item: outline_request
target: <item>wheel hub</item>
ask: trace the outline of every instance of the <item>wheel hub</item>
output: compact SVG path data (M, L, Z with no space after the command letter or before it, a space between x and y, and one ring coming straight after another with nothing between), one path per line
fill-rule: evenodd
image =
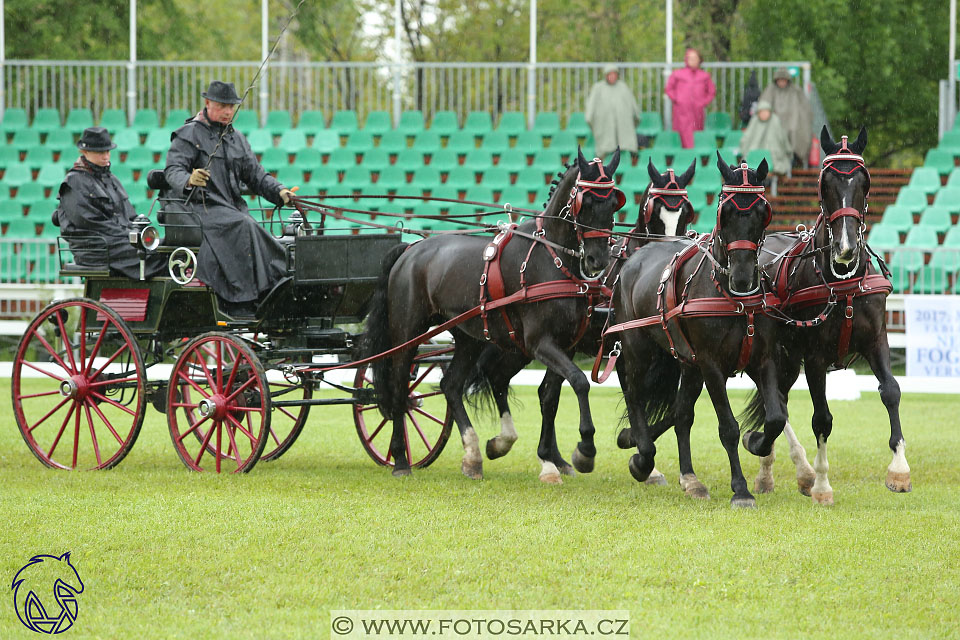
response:
M63 397L81 401L89 394L90 390L89 383L85 376L78 374L62 381L59 388L60 392Z
M198 410L201 415L216 420L222 420L226 413L226 406L225 397L220 394L217 394L211 397L202 399L198 404Z

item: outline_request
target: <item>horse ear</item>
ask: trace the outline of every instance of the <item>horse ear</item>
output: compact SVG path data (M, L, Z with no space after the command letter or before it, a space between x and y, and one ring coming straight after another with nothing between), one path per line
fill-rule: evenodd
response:
M578 156L577 160L578 168L581 174L585 173L589 166L589 163L582 153L582 150L578 144Z
M687 170L680 176L678 180L678 184L681 188L685 188L689 182L693 179L695 173L697 161L693 160Z
M858 155L862 155L863 152L867 144L867 131L865 126L862 126L857 139L850 147L851 150Z
M619 164L620 160L620 150L619 145L613 153L609 164L605 166L606 175L612 179L613 176Z
M827 129L826 125L824 125L821 132L821 147L826 154L827 155L832 155L839 149L839 145L835 142Z
M660 181L661 177L660 173L657 169L652 161L652 157L648 159L648 174L652 182L656 185Z
M769 169L766 158L763 159L756 169L756 173L757 177L761 183L764 181L768 174Z
M735 177L731 168L721 156L719 150L717 152L717 165L725 184L733 184L735 181Z

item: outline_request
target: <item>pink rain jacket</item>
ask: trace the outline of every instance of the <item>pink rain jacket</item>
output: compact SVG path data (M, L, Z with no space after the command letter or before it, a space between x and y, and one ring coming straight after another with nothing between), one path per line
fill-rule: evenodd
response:
M693 131L704 129L704 107L712 101L716 91L715 86L709 74L701 69L694 70L688 67L684 67L673 72L668 80L665 92L673 103L673 129L679 133L683 148L689 148L693 147Z

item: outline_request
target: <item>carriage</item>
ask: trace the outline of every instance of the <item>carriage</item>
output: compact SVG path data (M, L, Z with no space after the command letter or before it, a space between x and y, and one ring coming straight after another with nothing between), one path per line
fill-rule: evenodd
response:
M84 288L83 297L53 301L30 322L16 350L11 382L14 416L23 438L36 457L50 467L68 469L106 469L119 464L135 444L149 404L166 416L173 447L188 469L246 473L260 460L275 460L288 451L306 425L311 406L350 405L361 445L376 463L390 465L389 432L377 409L367 366L350 367L358 359L362 335L358 332L379 276L381 255L401 242L400 233L339 234L320 225L311 226L298 211L264 210L263 216L286 249L287 275L259 304L254 318L235 319L223 311L214 292L193 276L200 237L198 223L177 201L161 197L158 217L164 238L145 216L137 219L130 241L138 247L142 261L149 250L167 256L170 277L136 280L112 275L107 267L89 267L70 263L61 238L61 276L81 278ZM452 421L442 394L432 387L454 347L433 341L419 347L409 381L407 457L419 467L428 466L440 453L449 437ZM150 176L153 188L162 188L162 173Z

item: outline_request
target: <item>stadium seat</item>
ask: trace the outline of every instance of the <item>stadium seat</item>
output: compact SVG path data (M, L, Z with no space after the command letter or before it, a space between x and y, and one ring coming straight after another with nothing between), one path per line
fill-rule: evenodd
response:
M292 123L289 111L283 110L270 110L264 128L273 136L280 136L286 131L292 128Z
M941 248L934 251L931 256L931 259L927 266L933 269L937 269L946 273L950 273L960 275L956 272L960 271L960 251L956 247L952 248Z
M558 131L551 139L549 148L557 153L561 156L568 159L575 159L579 143L576 136L572 133L568 131Z
M303 167L305 171L311 171L310 184L314 185L318 185L321 190L326 191L332 185L338 183L338 177L336 168L328 164L329 165L320 165Z
M532 156L537 151L543 147L543 136L537 131L524 131L518 134L516 144L514 148L521 151L528 156Z
M579 111L570 113L564 130L576 138L584 138L589 135L590 135L591 131L585 119L584 113Z
M5 169L12 165L20 163L20 151L14 147L8 146L0 145L0 168Z
M694 131L694 146L707 148L718 149L717 140L717 135L715 131L711 130L706 130L702 131Z
M327 164L335 167L338 171L342 171L357 164L356 161L356 153L352 150L340 147L339 147L330 151L328 162Z
M35 112L31 128L41 134L45 134L55 129L61 128L62 125L59 110L54 108L41 108Z
M897 195L896 204L904 207L915 213L919 213L927 207L928 202L926 193L921 190L916 190L905 186Z
M159 154L164 158L171 145L171 131L164 128L152 130L147 136L143 146L151 151L152 153Z
M485 205L474 205L474 211L478 213L485 212L489 212L497 209L494 202L493 190L489 187L482 185L475 185L467 188L465 200L483 203Z
M912 174L909 183L910 188L923 191L928 195L935 194L941 187L941 181L938 172L933 167L917 167ZM954 179L953 175L957 175L955 182L960 184L960 175L955 169L950 175L950 179Z
M269 131L265 129L253 129L247 137L248 142L255 153L261 153L273 146L273 140Z
M732 119L729 113L725 112L714 112L707 114L704 129L719 132L726 132L732 128Z
M184 125L186 121L196 115L187 109L171 109L166 114L163 123L163 127L167 129L174 130ZM240 129L237 123L240 113L254 113L252 112L238 111L235 115L233 124L235 128Z
M942 247L960 248L960 225L954 225L947 233L944 240Z
M330 122L329 129L335 131L340 136L347 136L359 130L357 115L355 111L351 110L340 110L335 112Z
M767 149L755 149L748 152L745 159L748 165L752 169L757 168L762 161L766 158L769 172L773 172L775 168L771 155Z
M3 178L3 185L7 188L19 188L32 181L32 175L28 166L21 164L12 165L6 169Z
M370 149L374 148L373 136L368 132L359 130L350 133L347 139L346 147L356 153L363 153Z
M400 151L408 148L406 135L402 132L398 130L391 129L383 133L380 138L378 147L389 154L396 154Z
M934 200L934 205L942 207L947 209L954 213L960 212L960 188L946 187L942 187L937 193Z
M145 109L137 109L131 128L132 128L142 135L146 135L153 130L159 128L159 119L156 109Z
M52 162L52 151L44 145L38 145L27 149L25 156L20 162L28 167L32 170L38 170L43 166Z
M385 111L369 111L364 122L363 130L373 136L381 136L388 131L392 131L392 123L390 114Z
M264 168L268 171L272 172L277 171L281 168L289 164L287 151L280 148L269 147L264 151L260 161Z
M942 293L946 290L948 282L947 275L947 271L935 265L929 264L921 267L913 283L912 292L916 294L938 294Z
M31 148L40 145L39 131L32 129L24 129L15 132L11 145L21 151L26 151Z
M900 247L900 238L898 230L893 227L889 227L881 223L873 225L869 232L868 239L868 243L875 249L888 249Z
M938 149L930 149L925 156L924 166L934 168L942 176L947 175L956 167L953 155L949 152Z
M397 130L407 137L416 136L425 129L424 119L422 111L418 110L409 110L401 113L400 120L397 126Z
M458 130L452 133L449 137L446 147L446 149L456 152L458 155L463 156L476 148L475 138L470 132Z
M501 191L498 204L502 207L508 204L516 208L528 208L531 206L527 190L523 187L511 186L506 186Z
M396 159L394 164L409 172L423 165L423 154L419 151L415 149L405 148L396 154Z
M299 166L287 165L280 168L277 173L277 180L287 187L302 186L304 183L303 171Z
M365 151L363 158L363 164L367 166L372 171L379 171L386 167L391 165L390 160L390 154L381 147L376 147Z
M499 155L504 151L510 149L510 142L509 137L506 132L500 130L496 130L487 133L483 138L482 147L495 155Z
M124 152L136 147L140 146L140 137L136 130L124 128L111 133L113 143L117 145L117 151Z
M68 152L72 154L76 148L73 134L69 131L65 129L56 129L49 133L44 144L48 151L52 152L56 151L61 153Z
M689 167L691 163L695 161L699 164L699 156L697 150L687 149L677 149L672 156L672 160L667 167L672 168L678 176ZM665 171L665 169L660 170Z
M536 114L533 130L541 134L542 137L550 138L560 130L559 117L557 113L553 111L543 111Z
M934 228L922 226L916 226L908 232L907 236L903 244L904 248L915 248L930 251L938 246L938 239L936 230Z
M539 191L540 187L546 184L545 176L540 168L531 166L519 170L516 178L515 185L524 187L528 191Z
M235 129L247 136L253 131L259 128L259 119L256 111L250 110L240 110L235 113L232 125ZM171 128L171 119L168 115L166 126L167 128ZM189 113L186 117L192 117ZM181 125L184 123L181 120Z
M417 167L414 171L412 183L416 189L423 191L431 191L441 184L440 171L437 167L431 165Z
M672 131L662 131L656 135L653 147L660 149L676 149L681 148L681 143L679 133Z
M919 267L916 270L908 268L901 258L899 253L893 255L888 265L890 272L890 278L894 293L905 293L911 289L913 278L913 274Z
M296 127L309 136L314 136L320 131L326 129L326 124L324 115L321 110L306 110L300 113L299 119Z
M665 153L661 150L657 149L644 149L639 151L639 155L637 165L641 167L645 170L651 160L658 171L662 172L666 170L667 165ZM645 177L644 181L648 181Z
M144 147L137 147L130 150L124 163L136 170L148 170L153 168L154 163L152 151Z
M469 187L477 183L475 173L465 166L456 166L449 169L447 179L445 184L453 186L460 190L464 190Z
M493 166L492 153L484 149L471 149L466 155L464 166L477 173L482 174Z
M881 222L885 227L889 227L895 229L900 233L905 233L911 229L914 225L913 214L909 208L893 204L886 207L882 216Z
M79 136L83 130L93 126L94 122L92 111L88 108L73 108L69 112L64 125L64 129L70 134Z
M454 167L459 166L459 161L455 152L449 149L437 149L432 155L430 166L436 166L442 173L447 172Z
M356 165L348 167L344 170L344 175L341 184L345 185L355 192L361 190L366 190L371 183L370 178L370 171L365 167Z
M375 186L380 190L403 195L411 195L413 190L408 185L406 180L405 171L400 167L394 166L390 166L381 171L377 182Z
M505 150L501 155L497 166L505 169L511 173L515 173L527 166L527 161L525 152L516 148Z
M660 113L647 111L641 113L640 121L636 129L637 133L648 137L653 138L663 131L663 123Z
M504 132L510 137L516 137L522 132L527 130L525 116L522 112L512 111L506 111L501 114L496 130Z
M128 121L125 111L121 109L107 109L102 112L99 124L99 126L106 128L112 135L117 131L128 127Z
M472 111L468 114L464 123L463 130L474 136L483 138L493 130L491 117L489 113L485 111Z
M955 129L945 132L937 147L939 149L950 153L954 156L960 156L960 130Z
M542 171L553 174L563 168L562 154L551 146L550 148L536 150L534 154L533 165L539 167Z
M313 138L312 148L318 149L321 153L328 154L341 146L339 137L336 132L328 129L318 131Z
M436 112L431 121L430 130L443 137L451 136L459 127L455 111L446 110Z
M442 148L440 136L435 132L428 130L420 132L416 135L412 147L425 155L432 155Z
M510 186L510 173L506 168L498 166L488 167L483 173L482 183L487 186L491 187L494 191L499 192L505 188Z
M300 151L307 148L306 133L299 129L288 129L281 134L278 146L288 153L295 154Z
M723 138L722 146L731 146L738 147L744 131L738 129L733 129L724 132L719 136Z
M945 233L951 228L952 224L951 213L949 209L933 205L925 208L920 216L919 226L930 227L940 233Z
M59 163L52 163L46 165L40 169L35 182L45 188L51 189L55 193L59 186L63 181L69 167Z
M6 108L4 112L3 119L0 123L0 130L4 135L11 134L28 127L28 117L25 109L21 108Z

